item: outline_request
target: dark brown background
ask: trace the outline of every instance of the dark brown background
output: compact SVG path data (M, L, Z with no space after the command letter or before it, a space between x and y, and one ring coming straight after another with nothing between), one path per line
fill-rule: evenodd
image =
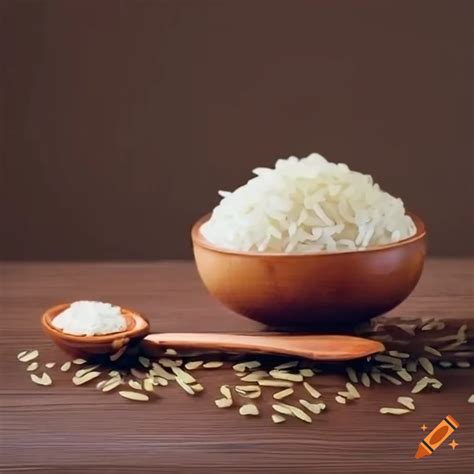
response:
M217 189L232 189L248 178L252 167L272 164L276 158L319 152L331 160L347 162L353 168L371 173L388 191L402 196L408 207L424 217L429 227L431 254L473 254L472 185L472 69L470 65L472 2L457 0L222 1L5 1L1 4L1 117L0 154L3 160L0 259L118 259L180 258L190 256L189 229L194 220L217 204Z

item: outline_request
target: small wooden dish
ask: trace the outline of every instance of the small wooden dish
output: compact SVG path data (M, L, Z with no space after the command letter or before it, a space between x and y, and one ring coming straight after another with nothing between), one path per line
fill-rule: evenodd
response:
M52 325L52 320L60 313L69 307L71 304L61 304L50 308L44 313L41 319L42 328L47 335L61 348L66 352L76 357L88 358L95 355L104 354L110 354L115 352L125 345L129 345L138 342L149 333L149 322L145 317L129 309L122 308L122 313L126 319L127 325L126 330L119 332L105 335L93 336L78 336L65 333Z
M193 249L198 271L209 293L235 312L270 326L286 328L332 326L342 324L352 325L384 313L399 305L414 289L421 275L426 254L425 227L421 219L409 212L418 230L414 236L399 242L358 251L340 252L326 252L299 254L243 252L220 248L207 241L200 231L201 226L210 218L209 214L198 220L192 228Z

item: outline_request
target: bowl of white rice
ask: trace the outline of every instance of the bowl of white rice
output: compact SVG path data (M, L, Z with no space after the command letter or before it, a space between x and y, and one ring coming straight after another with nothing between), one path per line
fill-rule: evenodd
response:
M273 168L256 168L254 177L233 192L219 191L222 199L212 213L198 220L192 230L193 248L198 271L208 291L225 305L238 313L271 326L308 326L346 322L354 323L385 313L399 304L411 293L420 278L426 253L425 226L419 217L405 210L403 201L382 190L371 176L350 170L346 164L330 162L317 153L301 159L294 157L277 161Z

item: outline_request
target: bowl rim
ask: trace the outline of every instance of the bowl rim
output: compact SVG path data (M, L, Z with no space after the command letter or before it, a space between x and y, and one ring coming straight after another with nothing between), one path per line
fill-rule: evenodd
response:
M62 303L49 308L44 312L41 318L41 323L44 329L51 334L65 341L77 343L90 344L102 344L113 343L115 340L120 339L140 336L141 334L146 335L149 331L149 322L147 318L139 313L121 306L121 310L127 321L127 326L132 322L136 323L131 327L123 331L102 335L93 336L68 334L56 328L52 324L52 320L61 312L68 308L73 303ZM137 321L142 322L142 325L137 327Z
M407 211L406 214L412 218L416 227L416 233L412 236L394 243L385 244L358 250L336 251L327 251L299 253L269 252L245 251L234 250L220 247L210 242L204 237L200 231L201 226L208 221L213 213L207 213L196 221L192 227L191 236L193 244L215 252L237 256L244 256L266 258L264 257L279 258L326 257L331 256L346 256L349 254L362 254L383 251L405 246L424 239L426 235L426 226L420 217L413 212Z

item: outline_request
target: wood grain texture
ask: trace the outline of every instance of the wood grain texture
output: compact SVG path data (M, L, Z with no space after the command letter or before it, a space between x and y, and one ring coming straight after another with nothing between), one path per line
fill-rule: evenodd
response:
M213 403L221 383L234 383L235 377L230 369L204 371L198 375L206 390L199 397L189 397L175 385L162 390L159 399L148 404L132 403L115 395L98 393L92 386L76 387L67 382L70 376L53 369L55 387L34 386L15 356L21 349L36 348L41 351L41 362L68 360L41 332L39 321L44 309L60 302L84 298L108 300L142 312L149 317L153 331L206 331L251 332L261 330L261 326L229 312L206 294L192 263L161 262L156 263L80 263L6 263L1 265L1 358L0 472L85 473L140 473L144 472L189 473L217 472L222 473L316 473L472 473L474 462L474 409L466 400L474 390L473 369L458 369L440 372L445 387L442 394L428 393L417 396L417 411L405 417L382 416L377 412L381 406L393 406L397 397L408 393L408 387L384 385L369 389L359 388L363 398L350 406L338 405L330 395L341 388L345 379L338 374L323 376L316 384L329 408L309 426L293 419L277 427L270 422L270 392L265 391L261 417L248 419L231 410L218 410ZM473 260L430 260L412 297L391 313L391 317L432 316L458 323L465 320L473 326ZM444 445L432 456L419 461L413 459L417 445L424 435L420 428L424 422L430 429L449 413L461 424L454 437L460 446L454 451Z

